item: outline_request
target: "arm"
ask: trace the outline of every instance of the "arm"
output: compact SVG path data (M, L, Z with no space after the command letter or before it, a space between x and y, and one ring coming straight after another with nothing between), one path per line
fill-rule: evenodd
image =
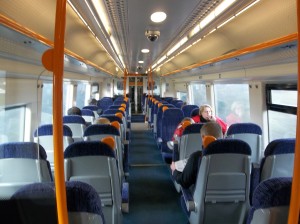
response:
M192 154L188 160L186 165L182 172L180 172L175 169L173 173L173 176L176 182L185 188L188 188L194 184L195 184L197 176L198 170L200 163L201 159L201 155L202 155L201 151L197 151Z

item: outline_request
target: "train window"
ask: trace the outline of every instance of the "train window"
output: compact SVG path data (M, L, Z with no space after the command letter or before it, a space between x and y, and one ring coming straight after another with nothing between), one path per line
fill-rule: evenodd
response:
M297 116L296 118L297 108L297 85L295 84L288 85L278 84L267 84L266 87L267 104L268 116L269 138L269 141L280 138L295 138L296 134L296 122Z
M246 84L215 84L214 87L215 98L216 114L223 119L229 125L234 124L232 123L246 122L250 121L250 111L249 90L249 86Z
M84 106L88 105L88 101L90 97L89 93L91 92L91 85L86 83L79 83L77 86L76 102L76 106L80 108L84 107Z
M42 101L41 120L41 124L49 124L53 123L52 120L52 94L53 84L51 83L44 83L43 86L42 97ZM70 83L64 82L63 87L63 114L67 114L67 110L71 107L72 107L73 97L73 87Z
M205 84L193 83L192 83L190 88L191 96L191 104L200 105L206 102L207 102L206 91L206 89Z
M187 102L187 93L185 92L177 92L177 99L184 101L182 102Z
M24 141L25 125L25 123L26 105L20 105L22 106L17 106L5 107L7 108L1 110L0 113L1 126L0 127L0 139L1 143L18 141L16 142L19 142Z
M51 124L52 122L52 91L53 87L52 83L44 83L43 86L42 93L42 97L41 114L41 124Z

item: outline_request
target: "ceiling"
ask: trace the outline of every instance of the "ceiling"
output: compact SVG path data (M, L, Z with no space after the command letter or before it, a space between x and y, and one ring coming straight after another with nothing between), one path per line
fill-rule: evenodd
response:
M177 43L191 31L195 25L204 18L222 2L221 0L99 0L104 7L110 24L105 26L101 23L93 2L98 0L70 0L67 5L65 41L66 55L66 64L68 71L98 77L124 76L124 68L131 74L135 73L144 74ZM203 29L187 41L153 70L154 75L168 77L183 77L196 68L209 64L210 60L262 43L267 42L293 34L297 32L296 7L296 0L262 0L246 12L236 17L227 24L210 34L210 32L255 0L237 0L231 6ZM9 1L0 1L0 20L4 25L0 27L0 54L7 59L30 61L34 64L40 65L40 58L45 49L53 46L56 0L11 0ZM164 11L167 15L166 20L161 23L155 23L150 20L150 15L156 11ZM159 31L161 36L155 41L150 43L145 34L145 30ZM145 48L149 49L150 53L144 54L140 51ZM8 24L14 24L13 31L7 28ZM182 50L192 44L193 46L179 54ZM12 32L20 32L19 36L10 34ZM115 38L115 43L111 42L111 37ZM32 41L28 46L28 37ZM138 61L145 61L141 65ZM106 31L107 26L110 31ZM270 57L266 62L270 62Z

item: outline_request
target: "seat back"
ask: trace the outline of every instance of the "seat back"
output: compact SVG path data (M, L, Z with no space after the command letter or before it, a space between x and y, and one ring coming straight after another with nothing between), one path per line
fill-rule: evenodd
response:
M91 124L93 123L95 119L95 115L93 111L89 109L82 109L81 112L82 112L82 116L87 124Z
M163 158L167 163L171 163L173 152L168 148L167 143L168 141L172 140L173 134L176 128L183 118L183 112L178 108L169 108L163 112L161 124L161 137L162 141L161 146L161 150Z
M101 199L102 204L102 208L106 222L114 224L117 223L122 223L121 203L121 194L117 163L114 152L108 145L99 141L93 141L89 142L78 142L74 143L67 148L64 153L65 159L65 175L66 181L81 181L90 184L97 192Z
M63 123L68 126L71 130L72 132L72 136L74 141L79 141L83 140L83 137L84 131L86 127L85 119L81 116L75 115L68 115L63 117Z
M191 117L191 113L194 109L198 109L200 108L196 105L185 105L181 108L182 110L185 118L186 117Z
M93 111L95 119L96 118L100 117L99 116L98 111L99 110L98 106L94 105L87 105L89 106L85 106L81 109L88 109Z
M252 206L250 210L248 215L247 224L257 224L255 223L264 224L286 224L288 221L288 217L290 201L291 192L292 178L284 177L282 178L274 178L268 179L260 183L255 190L252 199Z
M261 128L257 124L251 123L237 123L230 125L227 131L227 137L230 138L239 139L244 141L248 143L252 151L251 162L255 163L259 163L262 156L261 144L262 132Z
M122 183L124 178L124 172L123 167L124 169L123 162L123 145L121 141L120 133L118 129L111 125L103 124L94 124L87 127L87 128L84 133L84 140L87 141L100 141L104 138L108 136L110 136L114 138L115 142L115 146L114 151L116 155L116 158L118 162L118 170L120 178L120 183Z
M16 200L18 204L18 211L22 216L24 223L57 223L55 196L55 189L53 183L43 184L45 183L35 183L27 185L20 189L12 196L12 200ZM72 181L70 182L66 182L66 191L68 215L69 223L88 224L106 224L102 210L100 198L93 187L85 183L77 181ZM35 214L31 214L33 210Z
M202 138L200 132L201 129L203 125L202 123L197 123L199 124L192 124L188 126L184 129L183 133L180 139L179 146L179 160L185 159L189 157L193 152L198 151L202 149Z
M263 181L270 178L279 177L292 177L293 175L294 160L295 144L295 138L290 138L288 139L278 139L273 141L269 143L265 150L264 155L265 155L261 162L260 181Z
M54 154L53 135L53 126L52 124L48 124L46 125L42 125L35 130L34 135L34 142L36 142L43 146L47 154L48 159L50 163L52 172L54 169ZM66 125L63 125L63 149L60 150L63 150L69 145L73 143L74 141L72 137L72 132L70 128Z
M113 104L113 102L112 98L108 97L104 97L97 102L97 107L98 105L99 110L103 111L102 112L109 108L109 106Z
M216 223L244 223L249 205L250 173L251 161L250 163L251 150L248 144L240 140L226 139L221 139L210 143L202 152L203 157L202 158L193 196L196 209L190 213L189 220L191 224Z
M36 143L30 142L13 142L9 143L5 143L0 145L0 199L7 199L11 197L18 189L27 184L37 182L48 182L52 181L52 176L49 163L47 160L47 155L43 147Z

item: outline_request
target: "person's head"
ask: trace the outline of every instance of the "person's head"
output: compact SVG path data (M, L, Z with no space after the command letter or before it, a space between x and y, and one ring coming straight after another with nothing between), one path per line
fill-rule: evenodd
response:
M206 120L210 120L212 115L213 115L213 110L211 106L207 104L204 104L200 106L199 111L199 115L203 117Z
M77 107L74 106L74 107L69 108L67 112L68 115L77 115L81 116L82 115L81 110Z
M91 101L89 103L89 105L97 105L97 100L95 98L91 99Z
M95 120L94 120L93 124L110 124L111 123L110 120L104 117L100 117L98 118Z
M233 102L231 106L231 111L235 114L240 117L242 117L243 113L243 104L239 102Z
M218 123L214 122L208 122L204 124L200 130L200 132L202 139L206 136L212 136L216 138L217 139L222 139L223 137L222 129L220 125Z

